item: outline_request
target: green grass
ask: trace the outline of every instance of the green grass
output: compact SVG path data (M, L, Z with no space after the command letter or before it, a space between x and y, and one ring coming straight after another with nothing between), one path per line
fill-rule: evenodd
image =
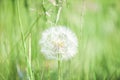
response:
M40 49L39 41L41 37L41 33L46 29L52 26L59 25L67 26L77 35L79 42L79 46L77 54L70 60L64 61L60 64L61 68L61 75L60 75L62 80L120 80L120 36L120 9L119 0L82 0L67 0L62 3L62 8L60 11L60 6L61 4L57 7L52 4L49 0L0 0L0 80L54 80L58 80L58 66L57 61L53 60L48 60L41 54ZM50 15L50 16L46 14L47 11ZM58 1L60 0L55 0Z

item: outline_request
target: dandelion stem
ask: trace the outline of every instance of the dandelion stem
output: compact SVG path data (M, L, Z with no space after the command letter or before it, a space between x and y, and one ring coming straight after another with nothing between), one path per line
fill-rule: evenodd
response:
M61 61L59 53L58 56L58 80L61 80Z
M72 75L71 74L71 60L69 60L69 80L70 80Z

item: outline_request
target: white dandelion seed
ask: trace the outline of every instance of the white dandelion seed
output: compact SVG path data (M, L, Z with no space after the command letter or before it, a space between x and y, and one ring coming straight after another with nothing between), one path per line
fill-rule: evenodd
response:
M54 59L58 60L58 54L60 55L60 59L63 60L63 59L66 60L72 57L76 54L78 45L78 41L76 35L69 29L63 26L58 26L56 27L52 27L46 30L42 33L42 39L41 37L39 44L40 42L41 48L41 52L45 55L47 59Z

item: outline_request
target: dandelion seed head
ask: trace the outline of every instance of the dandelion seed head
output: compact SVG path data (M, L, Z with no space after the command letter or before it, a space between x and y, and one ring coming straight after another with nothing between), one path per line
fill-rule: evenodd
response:
M77 51L78 43L78 41L76 35L69 29L63 26L58 26L56 27L52 27L46 30L42 33L42 39L41 37L39 44L40 42L41 47L41 51L45 56L47 59L56 59L57 61L58 57L58 53L59 54L62 61L64 59L65 60L69 59L75 55Z

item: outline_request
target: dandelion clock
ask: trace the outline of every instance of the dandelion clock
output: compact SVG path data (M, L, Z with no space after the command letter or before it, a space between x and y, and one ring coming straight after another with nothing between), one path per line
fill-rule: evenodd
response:
M75 33L74 33L69 29L67 27L61 26L58 26L54 27L50 27L50 28L45 30L42 34L42 36L39 42L41 46L41 51L44 56L48 59L52 59L57 60L59 59L63 60L67 60L71 58L76 54L78 45L78 41L76 36Z

